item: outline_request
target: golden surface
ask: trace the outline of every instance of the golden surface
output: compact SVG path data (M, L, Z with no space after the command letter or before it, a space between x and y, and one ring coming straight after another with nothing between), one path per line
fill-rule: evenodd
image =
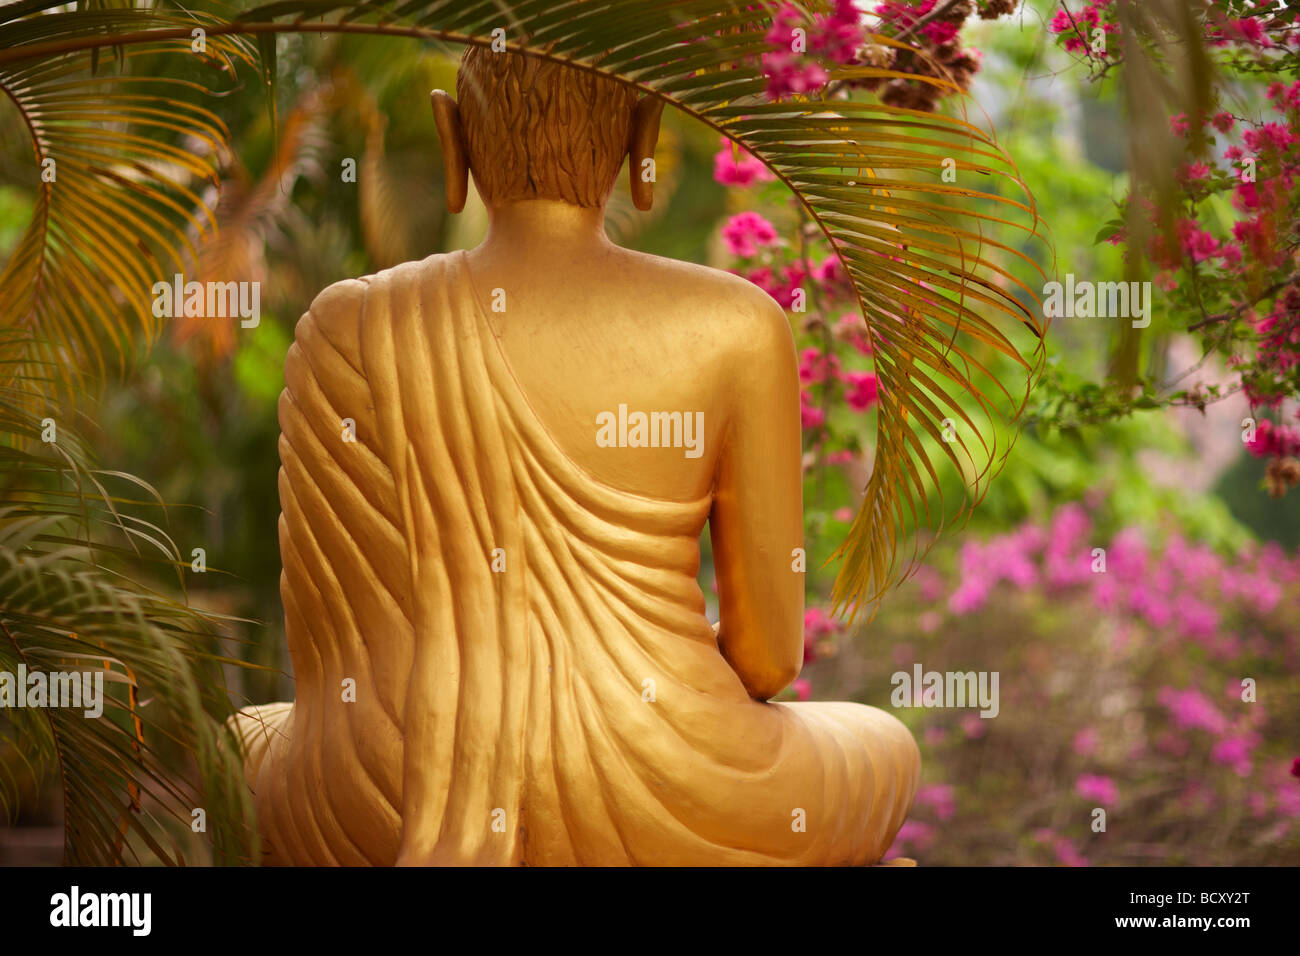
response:
M602 206L486 195L492 225L482 245L335 284L319 295L297 327L280 404L282 590L297 701L246 709L238 717L269 863L291 864L863 864L879 861L910 808L920 771L916 743L893 715L852 703L767 703L800 671L804 576L792 569L792 550L803 546L796 352L785 313L758 288L730 274L620 249L604 235ZM599 415L631 411L703 414L698 458L679 447L602 447L596 440ZM466 169L474 169L455 102L434 94L452 209L464 203ZM709 523L720 596L720 628L710 626L698 582L700 535ZM659 109L636 106L626 118L633 171L653 152ZM648 208L651 188L632 173L637 205Z

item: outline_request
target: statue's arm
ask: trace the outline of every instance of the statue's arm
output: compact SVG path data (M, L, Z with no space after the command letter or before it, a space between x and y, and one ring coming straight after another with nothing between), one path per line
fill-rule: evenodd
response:
M784 312L764 294L754 302L752 328L747 328L728 364L729 418L718 460L710 530L720 602L719 648L751 695L765 700L788 686L801 669L803 650L804 575L794 570L793 550L803 546L801 443L797 363L793 337Z

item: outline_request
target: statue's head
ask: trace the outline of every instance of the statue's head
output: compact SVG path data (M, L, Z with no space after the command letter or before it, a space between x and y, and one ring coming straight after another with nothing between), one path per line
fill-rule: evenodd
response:
M634 202L641 209L650 208L652 183L640 174L643 159L652 158L663 101L648 96L639 102L634 89L595 73L520 54L470 46L459 64L456 101L438 89L431 96L444 156L448 206L454 212L463 207L469 171L489 208L520 200L551 199L583 207L601 207L606 203L625 158L633 155L630 180Z

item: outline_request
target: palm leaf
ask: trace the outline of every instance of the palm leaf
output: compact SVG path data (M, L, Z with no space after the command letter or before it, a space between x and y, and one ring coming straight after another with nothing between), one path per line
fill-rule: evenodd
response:
M138 329L154 335L159 323L152 310L152 286L180 271L182 257L212 230L210 211L200 193L204 184L215 184L215 159L228 138L225 126L211 111L189 101L209 87L180 77L130 75L132 63L166 57L178 72L206 62L208 70L231 79L236 62L254 62L249 41L233 36L211 36L201 57L192 52L190 30L215 24L211 17L141 9L101 1L74 11L54 2L26 2L0 6L0 45L7 59L0 67L0 89L16 106L29 137L38 184L33 218L0 276L0 328L31 333L11 340L5 358L24 363L14 381L28 385L53 369L53 381L67 397L76 386L123 365ZM172 28L175 39L148 38L124 48L106 38ZM98 42L80 50L60 51L57 46L90 38ZM105 45L116 54L111 64L100 60Z
M168 833L190 834L193 809L203 809L213 857L229 863L257 858L250 803L235 742L222 721L231 710L220 668L226 662L216 639L216 619L198 613L125 576L123 568L177 570L181 565L179 550L162 529L128 511L136 502L107 492L106 483L123 483L156 499L156 493L137 478L89 469L76 438L62 422L52 445L40 441L40 425L28 413L31 390L18 382L19 364L0 364L0 671L102 673L105 682L102 717L86 718L82 708L6 708L0 723L0 812L10 818L19 810L20 776L56 774L63 799L66 863L98 865L137 861L144 850L165 863L180 863L196 852L193 838L184 846Z
M961 119L845 100L768 103L758 58L767 50L765 9L710 0L592 0L501 2L497 0L412 0L403 3L345 4L322 0L286 0L249 10L238 22L212 28L208 34L264 36L279 32L352 32L489 46L493 29L505 29L507 47L615 79L662 99L750 150L787 184L852 277L876 356L882 396L877 421L876 463L857 519L834 557L842 561L835 587L836 607L854 614L879 600L891 585L914 569L929 538L916 532L968 516L1008 451L1000 424L1016 419L1041 368L1044 325L1033 288L1043 281L1041 270L1009 241L993 242L993 230L1018 229L1020 245L1037 235L1035 208L1010 160L985 131ZM960 479L963 500L953 505L943 502L936 460L946 460ZM891 76L890 71L853 67L831 70L832 86L844 80ZM112 44L105 38L82 37L46 47L45 51L82 51ZM178 32L160 29L114 40L141 42L178 38ZM954 159L962 183L943 183L939 171L944 158ZM996 368L974 358L991 347L1004 361ZM898 545L909 537L915 544L910 561L898 560ZM961 424L946 442L946 419ZM0 50L0 67L19 57Z

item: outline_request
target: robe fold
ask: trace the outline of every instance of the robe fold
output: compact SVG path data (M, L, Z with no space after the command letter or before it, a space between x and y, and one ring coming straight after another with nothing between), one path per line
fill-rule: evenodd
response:
M713 502L659 500L607 486L567 456L544 427L510 370L461 254L440 255L327 288L297 326L280 404L282 590L297 702L245 709L237 717L269 862L300 864L803 864L861 864L879 860L909 809L920 771L915 742L894 716L850 703L767 704L752 700L719 651L697 580L700 536Z

